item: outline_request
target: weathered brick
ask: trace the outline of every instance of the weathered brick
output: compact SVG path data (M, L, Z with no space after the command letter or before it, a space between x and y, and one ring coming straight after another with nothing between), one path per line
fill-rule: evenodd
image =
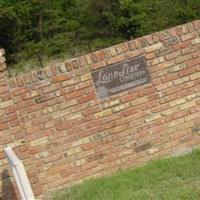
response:
M115 47L111 47L109 48L111 56L116 56L118 54Z
M140 144L136 146L134 150L135 150L136 153L146 150L151 149L149 148L153 148L152 147L151 143L143 143L145 144Z
M102 105L104 109L112 107L120 104L120 100L119 99L115 99L117 100L114 100L103 103L103 105Z
M92 78L91 73L86 73L88 74L85 74L80 77L81 79L81 81L86 81L91 79Z
M198 20L194 21L193 22L193 23L195 30L199 30L200 28L200 21Z
M178 85L183 83L189 81L189 76L185 76L187 77L183 77L179 79L173 81L175 85Z
M16 89L12 90L12 94L15 96L18 95L28 92L30 90L26 87L22 87L18 88L14 88Z
M91 93L84 95L79 98L79 102L82 103L88 102L95 99L96 98L96 94L92 91Z
M68 108L62 110L58 110L58 111L52 113L52 115L51 115L53 119L61 118L62 117L71 113L70 110L71 109L66 109Z
M158 85L157 84L156 89L159 91L169 88L173 86L173 82L171 81L172 82L167 82L163 84Z
M95 118L101 118L112 114L112 110L110 108L105 110L104 110L95 114Z
M144 50L140 49L141 50L129 51L125 52L124 55L125 57L130 58L142 55L143 53L144 55Z
M113 107L112 110L113 113L121 111L128 108L129 107L129 103L125 103L127 104L123 104Z
M137 93L132 93L121 97L122 104L123 103L129 102L137 98L138 97Z
M80 78L79 77L75 77L73 78L72 78L68 80L63 81L61 84L62 87L65 87L76 84L80 82Z
M30 145L33 146L37 146L46 144L48 141L48 137L42 137L40 138L39 138L30 142Z
M157 50L161 48L163 45L162 43L156 43L156 44L149 46L145 48L145 52L149 53Z
M184 69L180 71L179 71L178 75L179 73L179 77L181 77L186 76L195 72L195 68L186 68L188 69Z
M76 147L70 149L65 152L67 156L67 157L80 153L82 150L80 146Z
M0 131L6 130L9 129L9 124L8 123L4 123L2 124L1 122L0 127Z
M85 109L83 112L84 115L87 116L98 112L102 110L100 106L98 104L97 106L90 108Z
M174 120L167 124L169 125L166 125L170 128L178 125L184 123L184 118L182 118Z
M89 66L92 62L92 60L90 54L88 54L84 56L87 63Z
M191 75L190 76L191 80L198 79L200 78L200 72L197 72Z
M105 67L107 66L107 62L104 60L105 61L101 61L96 63L91 64L91 66L90 66L92 70L95 70L100 68Z
M168 54L172 52L172 48L170 47L162 47L156 51L156 56L159 56L157 57L162 56L163 56Z
M63 109L73 106L77 104L78 104L78 100L76 99L71 99L73 100L69 100L64 102L60 104L60 108Z
M164 116L170 115L174 113L179 111L178 107L174 107L163 111L161 114Z
M144 103L148 102L148 97L147 96L143 96L145 97L138 98L130 102L131 106L135 106L140 105Z
M114 64L122 61L125 59L125 56L121 55L116 55L118 56L115 56L109 59L107 62L108 65Z
M160 113L155 113L157 114L152 114L151 116L146 119L145 118L145 122L147 122L147 123L161 118L162 117Z
M189 95L185 98L189 101L190 101L197 97L199 95L195 93L193 94Z
M38 91L34 90L35 91L31 91L22 95L21 96L23 100L29 99L40 95L40 93Z
M192 40L191 41L192 45L195 45L200 44L200 37L196 38Z
M195 37L196 35L196 33L188 33L190 34L185 34L181 36L182 41L190 40L191 39Z
M61 131L61 130L65 130L74 126L73 125L71 122L64 122L62 123L61 123L56 126L56 130ZM53 123L53 125L54 125L54 124Z
M68 115L66 119L69 120L74 120L82 117L83 116L82 113L73 113L75 114L70 114L69 117Z
M187 102L185 103L180 105L180 109L183 110L196 106L196 105L195 101L189 101L191 102Z
M187 122L188 121L193 120L200 117L200 113L197 112L197 113L192 114L185 117L185 121Z
M170 106L172 107L182 104L186 102L186 99L184 98L180 98L182 99L178 99L174 101L170 102Z
M8 100L10 101L1 102L0 105L0 109L3 109L8 107L14 104L13 100Z
M119 133L127 129L128 128L128 124L125 124L118 126L108 129L108 133L110 134L114 134Z

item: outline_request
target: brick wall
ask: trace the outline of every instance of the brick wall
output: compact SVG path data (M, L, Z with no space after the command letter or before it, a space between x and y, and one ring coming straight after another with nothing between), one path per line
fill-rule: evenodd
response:
M4 53L5 55L4 49L0 49L0 80L1 80L6 77L7 73L5 61L5 58Z
M2 72L2 63L0 68L1 74L0 97L1 105L0 109L1 151L1 170L9 170L2 147L12 146L17 154L24 162L34 193L38 197L50 191L90 177L99 176L110 174L120 169L131 168L157 158L183 151L200 145L200 20L189 23L123 43L84 56L69 60L60 64L12 78L6 78ZM143 55L146 59L151 79L149 83L117 94L103 99L98 99L96 93L91 74L95 70L139 55ZM3 177L2 184L6 183L13 178L8 175ZM5 60L1 57L1 63Z

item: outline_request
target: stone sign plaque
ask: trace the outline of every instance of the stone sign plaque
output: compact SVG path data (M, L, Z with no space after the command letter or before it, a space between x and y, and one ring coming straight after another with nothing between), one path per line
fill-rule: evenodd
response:
M128 89L133 88L137 86L142 85L149 82L150 78L149 79L149 74L147 70L147 64L145 59L144 56L139 56L137 57L131 58L119 63L111 65L93 72L92 71L92 75L95 87L97 92L98 98L104 98L108 97L112 95Z

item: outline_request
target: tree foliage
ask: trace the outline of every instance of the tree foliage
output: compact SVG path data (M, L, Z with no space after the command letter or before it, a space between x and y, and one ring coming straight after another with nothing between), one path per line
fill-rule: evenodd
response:
M21 61L44 56L53 57L66 55L71 56L75 56L85 52L108 46L120 41L140 36L164 29L173 26L187 22L200 17L200 0L153 0L155 1L146 0L59 0L0 0L0 46L6 49L8 60L11 63L16 63Z

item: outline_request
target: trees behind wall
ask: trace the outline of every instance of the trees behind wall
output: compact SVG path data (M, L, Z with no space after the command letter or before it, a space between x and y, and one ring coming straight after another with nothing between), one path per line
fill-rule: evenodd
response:
M7 55L7 59L10 64L19 63L24 60L37 59L41 61L44 57L59 57L66 56L70 57L75 56L120 42L132 38L134 38L190 21L196 19L200 18L200 0L153 0L155 1L146 0L58 0L0 0L0 46L6 49Z

